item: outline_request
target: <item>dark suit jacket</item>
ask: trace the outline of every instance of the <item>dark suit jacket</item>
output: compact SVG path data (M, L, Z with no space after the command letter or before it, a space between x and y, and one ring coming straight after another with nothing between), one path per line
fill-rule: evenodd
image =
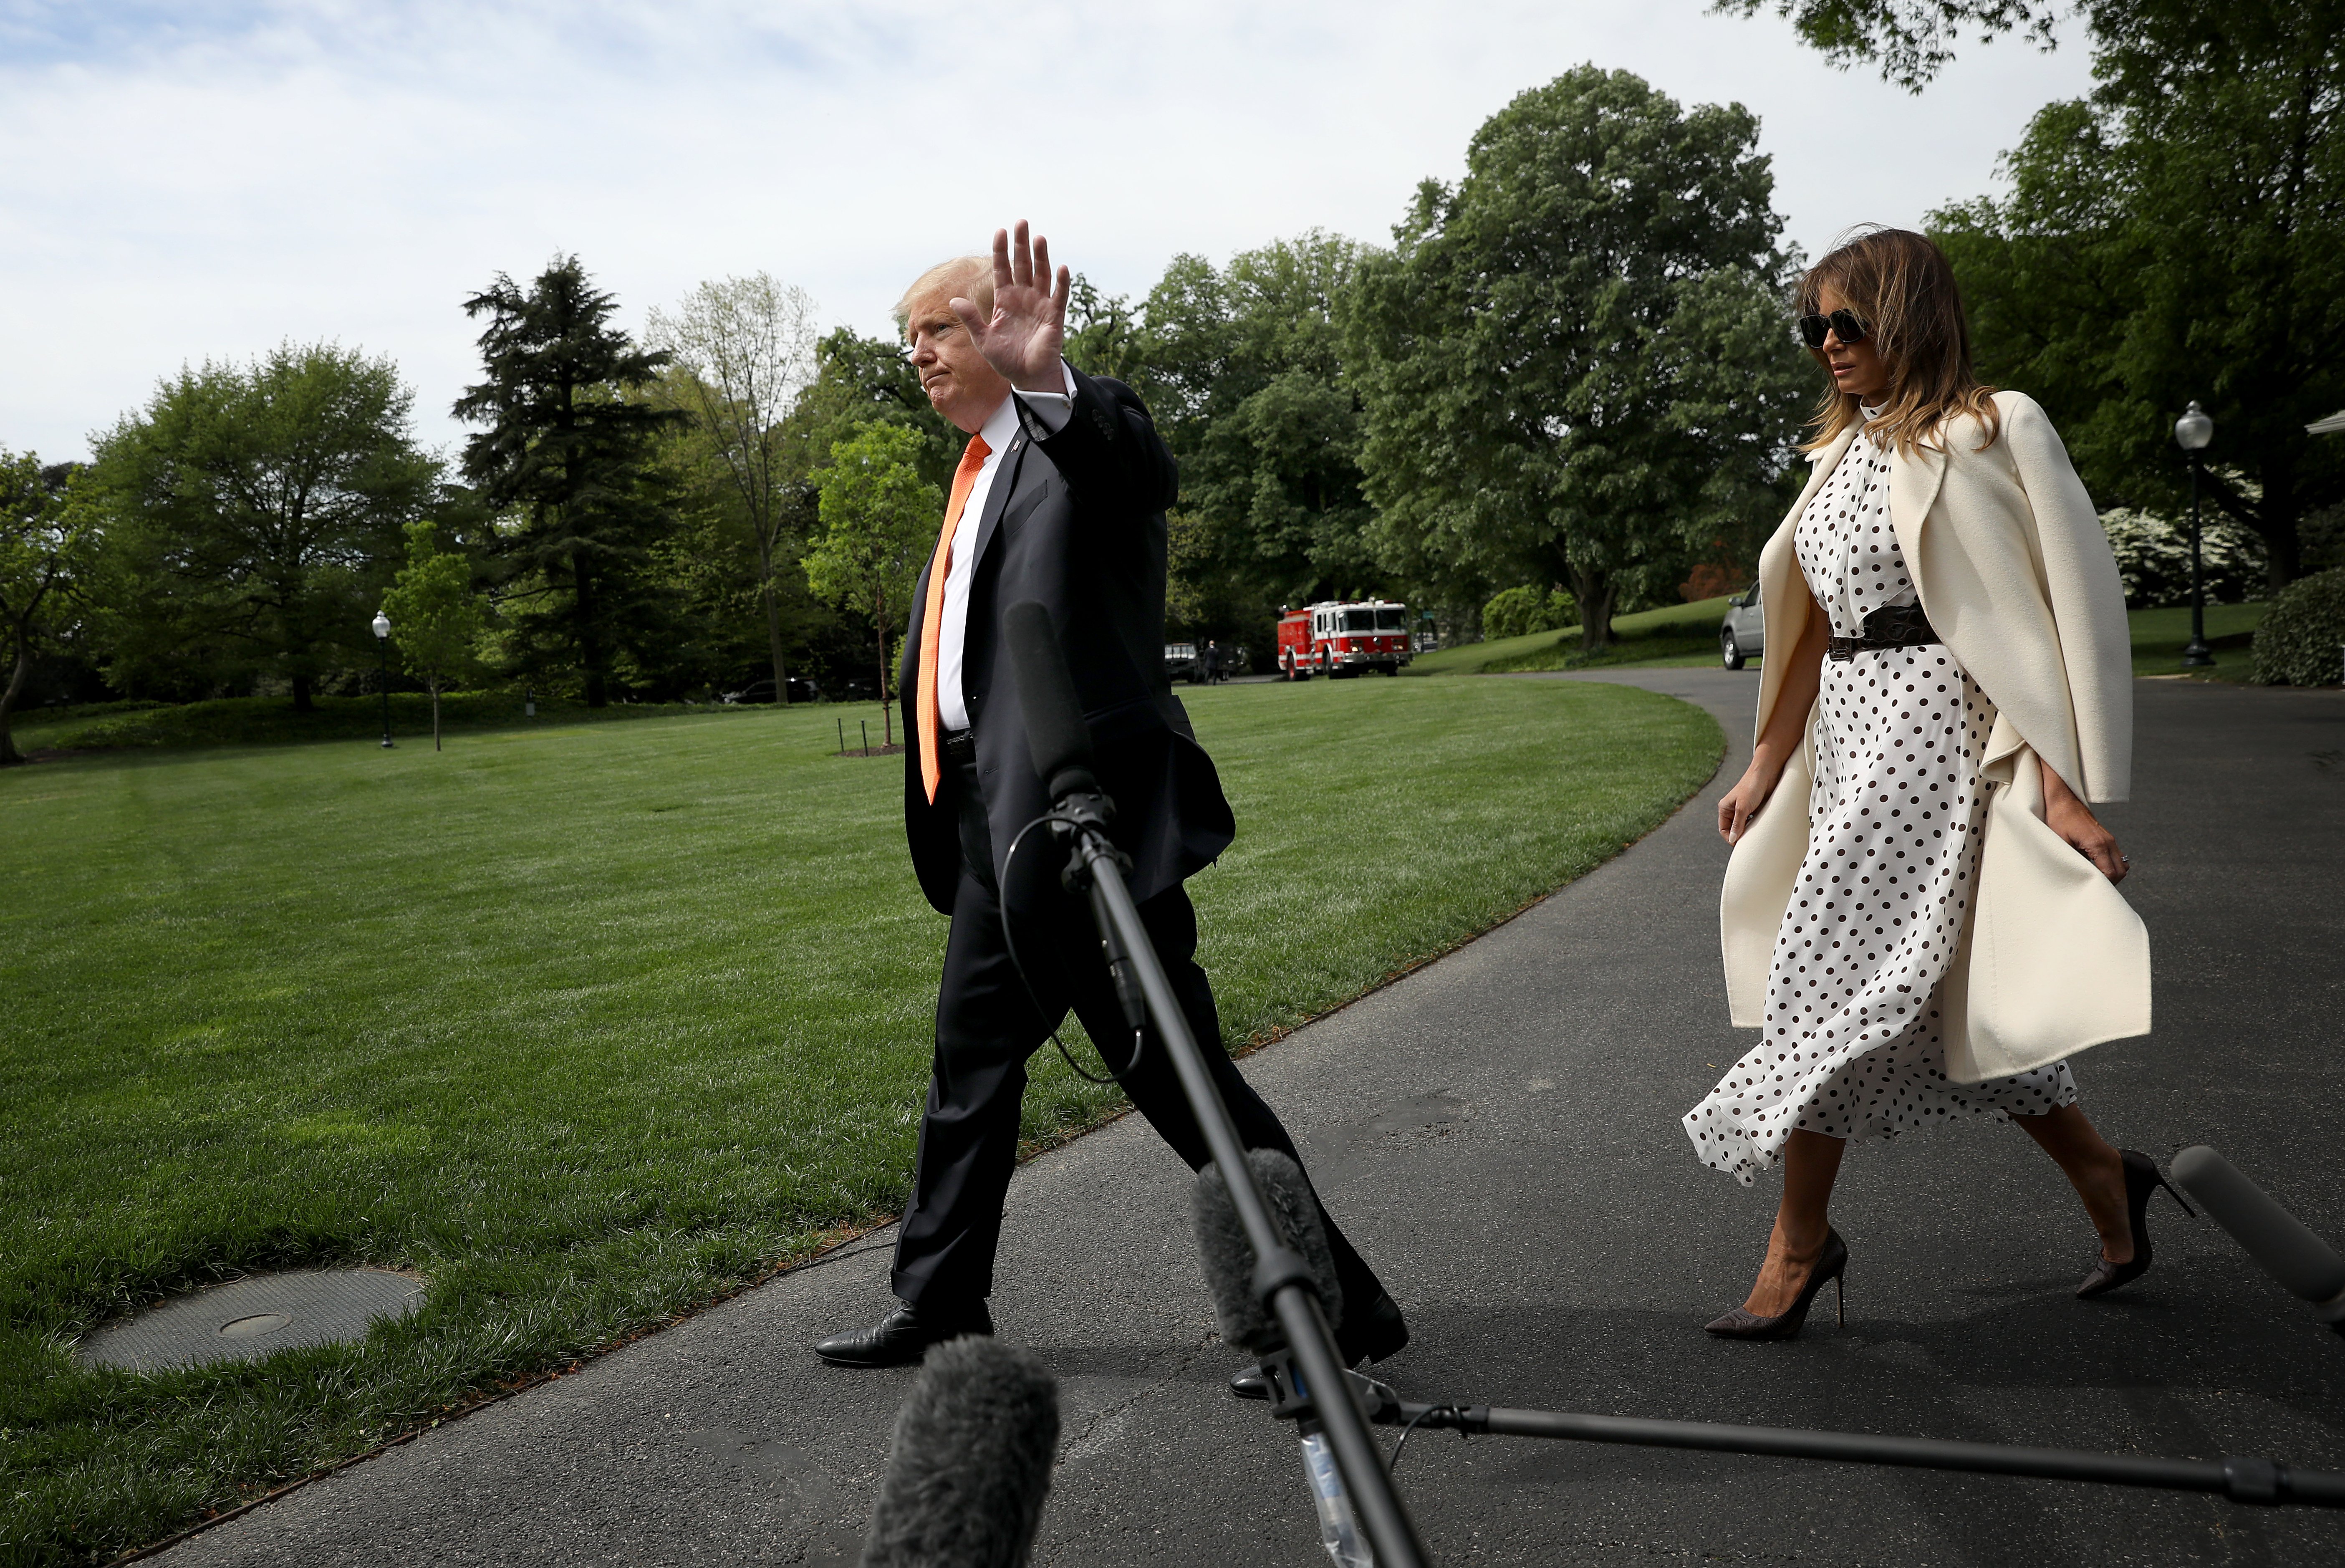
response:
M1140 398L1122 383L1076 373L1071 420L1054 434L1020 401L1020 427L998 469L978 526L962 672L999 886L1013 917L1054 895L1064 858L1040 831L1029 836L1014 868L1003 864L1017 832L1050 808L1033 765L1000 618L1008 606L1031 598L1047 606L1093 738L1101 782L1116 804L1112 836L1134 861L1128 877L1134 900L1146 900L1208 864L1233 840L1233 820L1214 769L1170 687L1163 663L1167 535L1164 511L1176 496L1176 466ZM961 848L950 779L932 805L923 794L917 726L907 719L906 818L910 851L924 893L938 911L951 912ZM924 571L904 649L900 689L915 694L927 593Z

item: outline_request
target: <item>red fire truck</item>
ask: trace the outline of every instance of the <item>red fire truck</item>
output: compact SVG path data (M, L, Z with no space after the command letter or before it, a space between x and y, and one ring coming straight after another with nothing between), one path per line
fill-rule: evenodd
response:
M1298 610L1283 607L1277 628L1279 673L1289 680L1304 679L1315 674L1344 677L1374 669L1394 676L1412 659L1407 611L1405 605L1379 600L1355 602L1323 602Z

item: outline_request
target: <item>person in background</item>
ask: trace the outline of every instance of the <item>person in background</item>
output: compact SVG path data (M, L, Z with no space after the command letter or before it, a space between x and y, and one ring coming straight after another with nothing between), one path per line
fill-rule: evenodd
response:
M1802 495L1762 553L1759 575L1768 641L1751 764L1720 804L1719 830L1734 849L1721 904L1733 1023L1764 1029L1761 1040L1682 1121L1700 1159L1745 1184L1781 1159L1784 1186L1764 1261L1746 1301L1706 1326L1726 1339L1795 1336L1822 1285L1844 1277L1849 1250L1828 1219L1828 1204L1847 1145L1965 1115L2012 1120L2060 1166L2099 1238L2099 1253L2076 1294L2095 1298L2138 1278L2152 1262L2144 1207L2164 1179L2147 1155L2109 1145L2084 1114L2067 1058L2095 1044L2148 1032L2150 972L2144 928L2118 891L2128 860L2088 804L2127 798L2131 744L2131 659L2121 582L2094 508L2045 412L2025 394L1983 387L1973 375L1963 306L1946 258L1921 233L1875 229L1836 247L1801 281L1799 333L1829 382L1807 449L1814 470Z

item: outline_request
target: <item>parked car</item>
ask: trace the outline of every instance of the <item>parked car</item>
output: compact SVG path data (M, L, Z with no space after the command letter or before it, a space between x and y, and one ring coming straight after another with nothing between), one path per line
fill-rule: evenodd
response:
M770 677L750 683L741 689L719 693L718 700L726 704L755 704L770 703L775 700L776 684ZM822 694L817 683L806 677L789 677L788 681L789 702L794 703L814 702L820 699Z
M1730 599L1720 630L1721 657L1723 667L1729 670L1741 670L1751 657L1763 657L1763 612L1760 603L1760 585L1755 582Z
M1167 643L1164 649L1165 671L1168 680L1195 683L1203 679L1202 666L1197 647L1193 643Z

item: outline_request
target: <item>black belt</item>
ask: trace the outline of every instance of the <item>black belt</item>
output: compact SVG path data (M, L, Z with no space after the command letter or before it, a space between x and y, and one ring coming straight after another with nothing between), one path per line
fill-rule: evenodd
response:
M976 760L976 752L972 730L965 728L958 731L947 731L940 736L939 751L943 761L957 766L972 766Z
M1936 644L1942 641L1929 623L1919 603L1879 607L1865 617L1863 636L1854 637L1832 636L1827 640L1827 657L1836 661L1846 661L1862 652Z

